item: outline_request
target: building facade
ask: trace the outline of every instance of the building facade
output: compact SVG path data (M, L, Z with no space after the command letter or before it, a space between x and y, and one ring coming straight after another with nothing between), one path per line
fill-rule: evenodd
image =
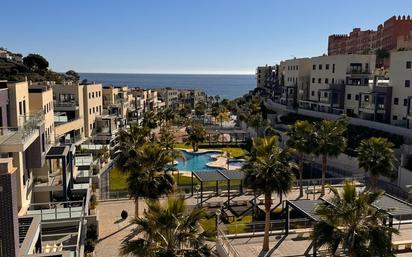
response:
M349 54L362 54L369 53L377 49L383 49L389 51L396 50L400 48L410 47L410 38L412 30L412 21L409 16L394 16L385 21L384 23L378 26L376 30L367 30L363 31L359 28L354 28L350 34L335 34L329 36L328 47L328 55Z

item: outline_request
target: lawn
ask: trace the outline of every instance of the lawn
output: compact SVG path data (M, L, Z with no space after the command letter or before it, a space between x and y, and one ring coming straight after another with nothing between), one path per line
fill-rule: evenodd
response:
M232 222L229 224L220 224L228 234L236 234L243 233L247 232L247 227L252 221L252 215L246 215L240 220L236 220ZM206 219L201 219L200 224L205 230L216 231L216 217L212 217L214 218Z
M127 179L127 175L121 172L118 168L114 167L110 172L109 179L110 177L109 183L110 191L127 190L126 179Z

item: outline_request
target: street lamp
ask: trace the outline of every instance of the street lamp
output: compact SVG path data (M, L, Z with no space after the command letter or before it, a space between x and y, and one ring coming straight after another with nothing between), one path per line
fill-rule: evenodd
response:
M197 207L199 204L199 191L201 187L198 183L195 187L197 198Z
M218 230L219 220L221 214L221 210L219 209L217 209L215 213L216 215L216 230L218 234Z

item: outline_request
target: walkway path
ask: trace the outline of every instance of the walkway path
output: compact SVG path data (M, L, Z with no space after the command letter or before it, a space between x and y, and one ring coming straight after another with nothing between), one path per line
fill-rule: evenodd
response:
M95 256L102 257L112 257L119 256L119 249L122 241L131 231L133 227L130 223L130 219L134 217L134 202L131 200L124 200L122 201L114 201L100 202L97 208L98 213L99 217L99 242L96 247ZM122 210L126 210L130 217L126 220L122 220L120 216ZM142 214L144 209L147 207L142 200L139 204L139 213Z

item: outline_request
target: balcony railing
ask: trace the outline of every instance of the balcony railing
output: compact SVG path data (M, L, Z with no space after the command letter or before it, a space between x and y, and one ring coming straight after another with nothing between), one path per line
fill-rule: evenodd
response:
M358 68L348 68L346 74L371 74L371 73L370 69Z
M76 101L69 101L65 102L59 101L55 101L53 103L55 108L56 107L78 107L78 105Z
M379 110L385 110L385 105L383 104L378 104L366 102L361 102L360 107L360 108L374 110L376 105L376 109Z

